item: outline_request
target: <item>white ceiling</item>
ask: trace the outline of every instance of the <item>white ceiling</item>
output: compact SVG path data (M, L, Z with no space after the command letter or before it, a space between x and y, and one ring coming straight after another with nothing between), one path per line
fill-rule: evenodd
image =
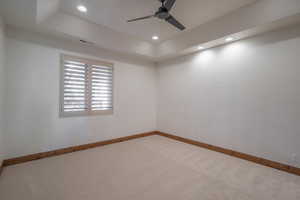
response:
M300 21L300 0L177 0L174 9L170 12L187 27L187 30L180 32L170 25L165 22L154 19L128 24L126 20L132 18L139 17L150 14L158 8L160 4L158 0L82 0L89 10L86 14L79 13L76 9L81 0L0 0L0 14L4 19L5 23L10 26L44 34L55 36L80 43L80 39L86 40L92 43L90 48L96 48L108 50L117 54L150 61L158 62L178 56L197 51L200 45L207 49L218 45L225 44L225 38L229 36L234 37L235 41L266 32L292 25L299 25ZM161 39L153 43L151 37L155 34L159 35Z
M68 13L81 17L97 24L106 26L121 33L129 34L144 40L150 41L153 35L158 35L160 38L160 42L180 34L183 33L164 21L154 18L137 22L127 23L126 20L153 14L158 9L161 4L158 0L83 0L85 1L77 0L61 0L61 10ZM254 2L258 0L177 0L173 9L171 12L180 22L184 24L187 28L184 32L196 27L209 21L217 18L240 8L241 7ZM77 11L76 6L81 2L87 6L88 12L84 14Z

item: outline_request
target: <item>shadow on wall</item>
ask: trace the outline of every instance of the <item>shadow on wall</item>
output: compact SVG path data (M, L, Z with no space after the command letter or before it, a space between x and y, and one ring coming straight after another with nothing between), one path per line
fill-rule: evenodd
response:
M79 39L75 38L71 39L67 38L63 39L59 37L49 36L44 36L41 34L31 32L21 29L13 27L7 27L7 34L8 38L11 38L36 44L64 50L66 51L75 52L79 54L85 54L108 60L112 60L126 63L135 65L154 66L154 62L150 61L150 58L148 61L136 55L120 53L106 49L101 48L93 45L94 44L84 44L79 42Z
M298 38L300 37L300 26L295 26L287 28L271 32L267 32L260 35L248 38L243 40L237 41L232 43L219 46L199 52L197 52L174 59L168 60L161 62L161 66L168 65L179 64L188 62L193 58L198 56L202 54L203 56L208 57L212 57L212 53L216 55L221 52L230 45L234 44L243 43L248 45L249 46L253 46L257 47L272 44L278 43L282 41L286 41L291 39Z
M263 34L259 36L249 38L249 43L251 43L254 45L259 46L271 44L296 38L300 37L300 28L299 24L298 26L294 26L271 32L268 32Z

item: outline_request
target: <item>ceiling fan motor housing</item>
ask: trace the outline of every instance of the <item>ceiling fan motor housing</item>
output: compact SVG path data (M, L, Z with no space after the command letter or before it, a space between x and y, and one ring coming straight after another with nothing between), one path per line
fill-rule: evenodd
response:
M160 19L165 19L169 17L170 15L167 9L163 7L158 8L160 9L155 13L155 16L159 18Z

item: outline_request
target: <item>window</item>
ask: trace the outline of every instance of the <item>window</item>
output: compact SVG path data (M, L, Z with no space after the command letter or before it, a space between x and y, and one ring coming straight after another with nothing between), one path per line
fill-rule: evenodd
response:
M80 58L66 55L62 55L61 87L60 110L60 114L62 117L86 115L103 114L107 114L112 113L113 109L113 64L104 62Z

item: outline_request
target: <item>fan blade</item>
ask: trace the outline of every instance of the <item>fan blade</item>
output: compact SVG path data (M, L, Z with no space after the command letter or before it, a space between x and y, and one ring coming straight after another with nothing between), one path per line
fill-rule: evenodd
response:
M167 0L165 4L164 2L164 6L169 12L171 10L176 0Z
M147 16L133 19L126 21L128 22L132 22L140 20L148 19L154 17L154 15L149 15L151 16Z
M184 30L185 28L185 26L184 26L179 22L171 15L169 17L165 19L165 20L176 27L181 30Z

